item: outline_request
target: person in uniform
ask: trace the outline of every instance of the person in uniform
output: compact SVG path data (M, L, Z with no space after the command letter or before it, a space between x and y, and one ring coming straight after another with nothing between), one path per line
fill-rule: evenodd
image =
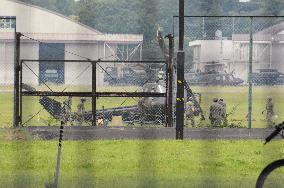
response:
M271 97L268 97L267 99L266 106L266 110L265 108L266 114L267 127L271 128L272 126L273 128L273 122L272 118L273 120L274 110L274 105Z
M85 106L86 99L85 98L81 98L80 102L77 106L77 112L79 125L82 125L82 123L84 120Z
M165 75L164 71L160 70L158 73L157 78L157 83L159 83L159 81L163 81L164 79L164 73Z
M222 106L221 117L222 119L221 120L224 127L226 127L228 124L227 120L226 107L226 103L225 103L223 98L220 98L218 101L218 103Z
M184 118L186 122L185 125L188 125L188 121L192 122L191 123L191 126L194 127L195 127L194 112L194 107L191 101L189 101L186 103L185 114L185 118Z
M71 116L72 102L72 98L71 96L67 96L69 97L63 102L64 106L64 120L66 124L68 121L71 121Z
M222 110L223 112L222 106L218 103L218 99L216 98L214 98L209 110L209 117L211 124L212 127L216 127L220 126L222 118Z

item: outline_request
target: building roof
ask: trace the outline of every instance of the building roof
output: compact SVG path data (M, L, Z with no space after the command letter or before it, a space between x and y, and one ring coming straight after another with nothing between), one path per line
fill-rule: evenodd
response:
M69 43L76 42L76 43L80 42L85 43L99 42L118 43L135 44L139 43L143 41L143 37L142 35L122 34L73 34L51 33L22 33L25 35L20 39L25 42L29 41L32 42L34 41L29 39L31 39L38 40L42 42L58 42L62 41L64 42L68 41ZM13 32L6 32L2 31L1 33L0 31L0 40L10 40L14 39L14 35Z
M268 34L254 34L253 37L253 41L256 42L267 42L272 40L273 36L274 35ZM241 42L241 41L245 42L249 42L250 38L250 35L248 34L233 34L232 36L232 40L235 41Z
M263 35L274 35L279 34L279 33L284 31L284 21L283 21L279 23L264 29L256 33L256 34Z
M265 42L266 41L270 41L277 40L277 41L281 40L281 41L283 40L284 28L284 21L283 21L279 23L266 28L253 34L253 40L256 41L261 41ZM233 34L232 39L234 41L249 41L249 34Z
M14 0L0 0L0 16L16 16L16 21L17 31L25 34L32 38L39 40L53 40L57 41L59 40L82 41L86 40L95 41L118 42L142 43L143 39L143 35L113 34L105 34L83 24L76 22L65 16L55 12L39 7L25 3ZM1 31L0 38L5 38L5 34L7 36L7 31Z

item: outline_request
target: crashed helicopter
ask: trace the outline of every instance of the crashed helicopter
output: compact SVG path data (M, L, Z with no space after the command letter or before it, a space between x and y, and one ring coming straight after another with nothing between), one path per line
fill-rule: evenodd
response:
M165 119L166 110L165 99L164 97L143 97L138 100L137 105L129 106L124 106L112 108L108 108L96 110L96 121L103 120L104 124L108 122L112 121L114 116L121 116L124 122L130 124L138 123L142 125L145 124L164 124L166 120ZM73 124L77 122L93 122L93 115L92 111L83 111L81 114L77 112L66 112L66 103L58 101L53 98L45 96L40 96L39 102L43 107L54 119L59 120L64 120L68 115L68 120ZM164 81L160 80L160 81L153 83L149 83L145 84L142 88L143 92L164 93L166 92L166 87ZM201 101L201 95L197 93L193 93L188 87L187 92L187 100L193 101L193 102L196 107L196 112L199 111L198 115L202 111L199 104ZM36 91L36 89L26 84L22 84L22 90L32 91ZM83 102L87 99L82 99Z
M93 118L93 112L84 110L80 113L71 111L72 108L69 106L71 112L66 112L66 103L64 102L58 101L53 98L46 96L40 96L39 102L43 107L54 119L59 120L66 120L66 116L69 122L78 122L82 121L87 122L92 122L97 121L102 119L104 123L106 122L110 122L114 116L121 116L123 121L130 124L139 123L142 125L145 124L164 124L166 120L166 112L167 110L165 97L153 97L149 96L138 98L137 105L129 106L124 106L112 108L105 108L96 110L96 119ZM166 93L166 76L162 74L162 70L157 72L162 75L155 77L156 81L151 80L150 83L145 83L142 87L143 92L150 93ZM202 110L200 106L201 100L201 93L194 93L186 82L185 87L187 97L186 98L185 103L188 101L192 101L195 109L195 116L201 115L202 119L205 119ZM167 50L164 44L163 38L161 37L161 33L158 33L158 41L164 55L168 59ZM36 91L36 89L26 84L22 84L22 89L29 91ZM84 103L85 99L81 99L82 103Z

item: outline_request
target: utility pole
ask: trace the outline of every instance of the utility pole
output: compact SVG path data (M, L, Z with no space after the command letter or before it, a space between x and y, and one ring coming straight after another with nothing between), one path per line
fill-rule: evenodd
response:
M185 55L183 47L184 47L184 0L179 0L179 48L177 54L177 84L176 105L176 139L183 139L184 123L184 61Z

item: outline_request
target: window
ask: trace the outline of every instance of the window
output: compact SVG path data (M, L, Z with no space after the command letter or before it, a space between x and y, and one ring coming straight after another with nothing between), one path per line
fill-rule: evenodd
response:
M15 20L13 19L0 19L0 29L4 29L15 28Z
M39 64L39 84L46 83L63 84L64 82L64 74L65 76L64 67L64 62L47 62L43 60L64 60L65 58L65 54L64 49L65 51L65 46L64 44L54 43L40 43L39 48L39 60L41 60Z

